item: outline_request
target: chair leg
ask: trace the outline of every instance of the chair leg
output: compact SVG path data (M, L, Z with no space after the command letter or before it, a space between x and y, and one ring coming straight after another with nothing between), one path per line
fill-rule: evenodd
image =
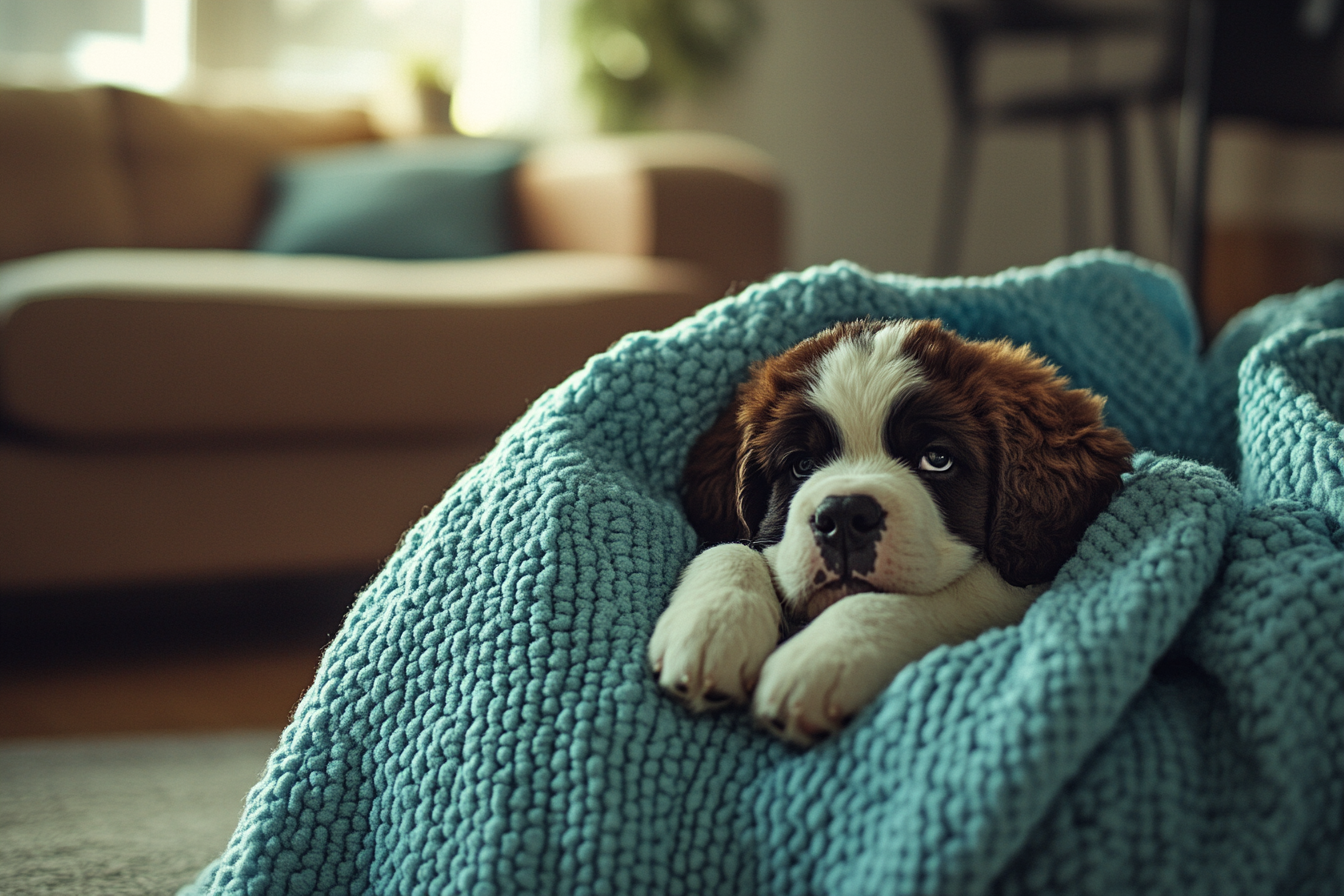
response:
M1203 262L1204 222L1209 141L1209 103L1215 7L1212 0L1191 0L1186 78L1181 106L1180 135L1178 142L1176 189L1173 214L1171 262L1184 277L1202 327L1207 326L1203 297L1202 268Z
M1086 141L1089 135L1082 123L1069 122L1064 125L1064 150L1065 232L1067 251L1074 252L1087 248L1090 241L1088 235L1090 230L1088 169Z
M1107 114L1107 128L1110 140L1111 174L1112 236L1114 248L1125 250L1132 249L1130 202L1130 182L1128 136L1124 107L1114 107Z
M1064 120L1065 237L1067 249L1072 252L1088 248L1091 243L1091 233L1089 161L1090 120L1077 118ZM1077 89L1096 82L1097 48L1093 40L1080 36L1074 36L1069 38L1068 79L1071 87Z
M1156 155L1163 194L1164 206L1170 216L1175 208L1176 186L1177 150L1176 137L1168 117L1169 109L1162 104L1156 103L1148 106L1152 124Z
M935 276L949 276L957 272L966 222L974 162L974 142L977 136L973 123L958 118L953 124L950 140L947 166L945 170L934 246L932 271Z

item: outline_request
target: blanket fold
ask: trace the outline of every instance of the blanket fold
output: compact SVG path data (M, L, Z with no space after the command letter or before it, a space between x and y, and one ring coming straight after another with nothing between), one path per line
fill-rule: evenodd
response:
M847 264L776 277L662 332L631 335L538 401L412 530L348 616L248 803L228 849L185 893L649 893L1326 892L1344 887L1344 742L1344 552L1339 421L1344 394L1344 299L1333 289L1269 303L1236 323L1203 360L1183 288L1162 269L1114 252L1091 252L991 278L940 281L869 273ZM1107 418L1144 451L1122 490L1021 624L931 654L911 666L839 736L805 753L753 729L740 712L694 718L660 694L643 658L648 636L696 542L676 495L684 457L752 363L840 319L935 316L969 337L1009 336L1050 357L1073 382L1107 395Z

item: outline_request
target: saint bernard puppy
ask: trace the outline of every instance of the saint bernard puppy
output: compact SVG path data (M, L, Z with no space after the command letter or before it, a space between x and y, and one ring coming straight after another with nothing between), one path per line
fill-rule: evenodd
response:
M648 658L662 688L695 712L751 701L756 720L787 741L807 745L835 731L887 687L899 670L937 646L971 640L986 630L1015 624L1071 555L1084 531L1107 505L1129 467L1132 448L1120 431L1103 424L1103 398L1069 386L1043 359L1005 341L967 341L932 321L844 322L754 367L731 404L693 448L684 476L684 506L706 548L687 566L652 636Z

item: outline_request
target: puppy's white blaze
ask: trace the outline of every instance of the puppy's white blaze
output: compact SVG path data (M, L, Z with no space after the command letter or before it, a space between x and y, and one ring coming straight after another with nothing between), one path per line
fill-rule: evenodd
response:
M869 339L842 339L821 360L808 393L810 404L829 415L839 430L842 451L849 456L875 456L883 453L883 428L892 403L902 394L924 382L916 362L902 354L903 343L913 326L912 322L903 321L881 328Z

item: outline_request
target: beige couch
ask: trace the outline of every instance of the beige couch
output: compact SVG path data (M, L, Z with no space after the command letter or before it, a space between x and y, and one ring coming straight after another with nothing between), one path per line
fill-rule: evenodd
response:
M308 113L193 107L110 87L61 92L0 89L0 594L24 594L51 589L373 569L406 529L535 397L628 331L665 326L781 265L782 200L767 160L745 145L709 135L662 134L539 145L528 151L513 180L518 251L484 258L422 261L259 253L247 248L267 212L267 174L280 157L317 147L378 139L363 113Z

